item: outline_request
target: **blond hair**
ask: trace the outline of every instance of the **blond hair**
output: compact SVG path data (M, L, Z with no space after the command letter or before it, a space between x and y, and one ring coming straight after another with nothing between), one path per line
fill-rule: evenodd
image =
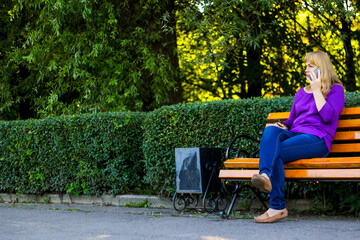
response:
M342 83L338 78L336 74L330 59L326 53L322 51L313 51L315 52L310 52L305 56L304 61L305 63L308 62L320 68L321 82L323 95L326 96L330 91L333 85L339 84L342 85ZM306 90L310 90L311 86L309 84L307 87L306 85Z

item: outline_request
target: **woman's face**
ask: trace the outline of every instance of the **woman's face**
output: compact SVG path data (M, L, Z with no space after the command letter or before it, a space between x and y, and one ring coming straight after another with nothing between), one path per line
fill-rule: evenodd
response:
M307 62L305 63L306 67L305 72L306 73L306 77L309 77L310 73L311 72L316 71L314 70L318 68L319 67L309 62Z

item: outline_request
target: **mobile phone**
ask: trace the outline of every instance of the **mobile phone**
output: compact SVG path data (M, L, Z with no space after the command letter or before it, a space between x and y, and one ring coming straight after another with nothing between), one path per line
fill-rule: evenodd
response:
M314 75L315 73L316 78L318 78L318 75L320 71L320 68L319 67L314 70ZM311 82L312 81L311 76L310 74L308 77L308 78Z

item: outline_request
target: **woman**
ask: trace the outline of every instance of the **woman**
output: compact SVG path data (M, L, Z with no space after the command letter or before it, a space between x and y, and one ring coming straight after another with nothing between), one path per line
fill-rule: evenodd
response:
M339 116L344 104L344 90L341 82L337 77L330 60L326 53L319 51L307 53L304 60L306 67L305 72L309 85L299 90L296 94L289 118L283 122L271 123L266 125L260 145L260 152L259 173L253 176L251 181L253 185L262 191L270 194L270 208L263 214L254 218L255 222L262 223L268 223L277 221L286 218L289 214L285 207L284 186L285 177L283 164L300 159L304 159L324 157L328 155L336 130L338 124Z

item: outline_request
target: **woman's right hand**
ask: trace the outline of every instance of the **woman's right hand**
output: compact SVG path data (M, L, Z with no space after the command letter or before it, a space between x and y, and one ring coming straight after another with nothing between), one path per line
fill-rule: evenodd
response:
M275 126L283 129L288 130L288 127L284 124L281 122L277 122L275 123L270 123L266 124L265 128L269 126Z
M267 123L265 127L265 128L271 126L277 126L278 127L277 123Z

